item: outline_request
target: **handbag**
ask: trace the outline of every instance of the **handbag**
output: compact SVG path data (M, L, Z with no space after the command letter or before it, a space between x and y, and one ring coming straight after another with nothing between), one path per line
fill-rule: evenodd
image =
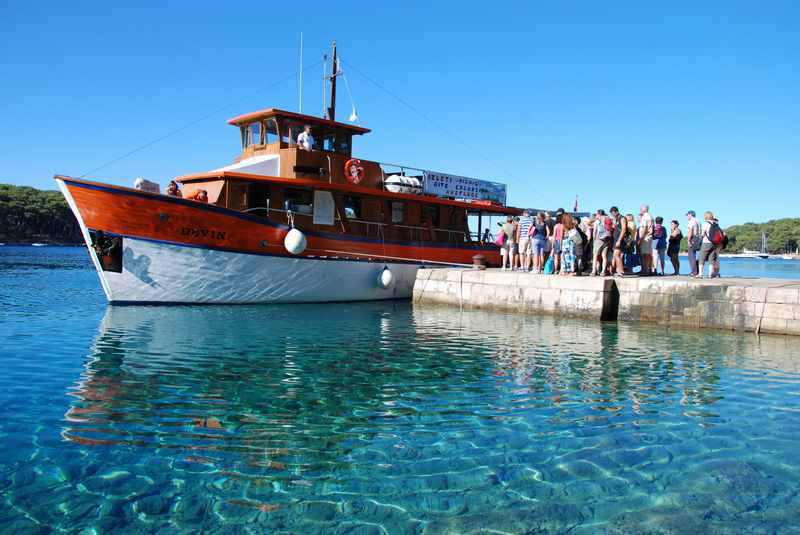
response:
M552 256L550 256L547 260L545 264L543 272L548 275L554 273L554 261Z
M497 237L494 242L497 246L501 247L505 244L506 238L505 232L501 230L498 233Z

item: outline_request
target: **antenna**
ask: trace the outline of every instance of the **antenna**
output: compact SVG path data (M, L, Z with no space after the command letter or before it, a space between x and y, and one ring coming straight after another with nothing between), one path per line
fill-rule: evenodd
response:
M330 78L331 86L330 101L330 105L327 109L326 119L335 121L336 95L336 79L339 74L339 67L338 63L336 42L333 40L332 47L332 72Z
M322 86L323 106L323 118L326 114L327 106L327 85L326 87L327 79L327 54L323 54L323 73L322 82L323 82Z
M299 87L299 113L302 113L302 101L303 71L303 34L304 33L300 32L300 54Z

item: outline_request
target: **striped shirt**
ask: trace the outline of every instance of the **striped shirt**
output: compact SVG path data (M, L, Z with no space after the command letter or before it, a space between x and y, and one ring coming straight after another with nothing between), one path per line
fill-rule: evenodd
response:
M534 221L532 217L521 217L519 221L520 233L520 240L529 238L529 232L532 226Z

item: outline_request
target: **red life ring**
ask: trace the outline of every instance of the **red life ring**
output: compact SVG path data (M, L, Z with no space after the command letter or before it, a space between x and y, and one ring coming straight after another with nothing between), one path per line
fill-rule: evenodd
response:
M365 172L360 160L356 159L350 159L345 163L344 170L345 176L348 181L354 184L359 184L364 178Z

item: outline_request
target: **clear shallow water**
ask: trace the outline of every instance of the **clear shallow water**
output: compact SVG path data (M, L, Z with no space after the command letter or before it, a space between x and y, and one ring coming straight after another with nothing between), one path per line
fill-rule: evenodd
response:
M800 260L733 258L720 258L722 277L750 277L773 278L800 279ZM681 256L681 272L685 274L690 270L687 256ZM671 265L667 259L666 270L667 274L672 272Z
M224 532L285 533L617 533L798 532L800 459L796 445L800 430L800 358L797 338L743 336L720 332L666 330L657 326L626 325L437 308L415 309L408 303L240 307L107 307L83 249L0 249L0 365L5 372L0 376L0 529L3 533L56 531L118 533Z

